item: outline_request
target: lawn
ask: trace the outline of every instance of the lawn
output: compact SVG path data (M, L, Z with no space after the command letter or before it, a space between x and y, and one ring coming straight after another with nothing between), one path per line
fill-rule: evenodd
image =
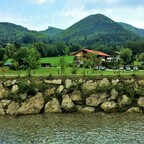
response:
M41 58L40 61L40 63L50 63L51 65L56 67L60 65L59 64L60 57L44 57L46 58ZM74 56L65 56L65 59L68 64L72 63L73 61Z

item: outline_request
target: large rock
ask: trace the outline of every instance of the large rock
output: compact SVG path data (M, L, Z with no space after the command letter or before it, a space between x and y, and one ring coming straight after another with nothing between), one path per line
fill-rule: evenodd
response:
M8 90L7 92L1 83L0 84L0 99L4 98L7 94L8 92Z
M115 86L119 83L119 79L114 80L113 78L112 81L112 85Z
M71 93L73 94L70 95L71 100L76 103L81 103L83 100L81 96L81 92L79 91L75 91Z
M6 109L6 114L10 115L14 115L19 108L20 106L20 104L16 102L12 101L8 106L7 111Z
M64 95L62 96L63 98L61 106L64 110L69 111L73 111L75 106L74 104L68 95Z
M126 112L127 113L142 113L142 109L138 107L131 107L133 108L129 108Z
M108 101L106 102L105 102L100 105L101 109L105 111L106 112L112 112L116 111L117 105L118 104L114 101Z
M86 82L82 85L82 89L85 90L92 90L96 89L97 85L97 82L92 82L94 81L90 80Z
M101 87L102 87L110 85L110 83L108 79L106 78L104 78L98 82L100 88Z
M0 103L0 115L5 115L5 112L7 108L11 101L12 100L1 100Z
M44 109L45 113L57 113L62 112L59 102L56 98L52 98L54 99L50 101L45 105L45 111Z
M9 87L15 84L16 82L16 80L8 80L4 82L4 85L7 87Z
M144 80L139 80L138 82L139 86L144 86Z
M110 98L109 96L108 100L114 100L118 97L118 93L115 88L113 89L112 89L110 93Z
M49 84L53 84L60 85L62 84L62 80L61 79L55 80L46 80L45 78L44 82Z
M95 112L95 108L93 107L84 106L84 107L80 105L77 105L76 107L78 111L78 112L83 113L94 113Z
M122 95L122 97L120 98L118 98L118 103L119 107L124 107L122 106L130 105L132 102L131 98L126 95Z
M18 84L17 86L16 84L12 86L12 92L14 93L18 91Z
M64 90L64 86L62 85L61 85L57 88L57 92L60 93Z
M139 106L144 108L144 97L140 97L137 102Z
M16 113L17 115L30 114L36 114L40 113L41 110L44 106L44 100L41 93L36 94L34 97L32 97L27 100L25 101L27 102L23 102L21 106L17 111Z
M73 84L72 80L70 79L66 79L65 82L65 86L66 88L70 88Z
M97 94L94 94L89 97L86 98L86 105L88 106L92 106L96 107L105 101L106 101L107 95L106 93L101 93Z

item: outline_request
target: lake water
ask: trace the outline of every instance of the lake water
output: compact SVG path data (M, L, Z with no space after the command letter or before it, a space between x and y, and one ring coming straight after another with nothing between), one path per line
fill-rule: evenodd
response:
M5 116L7 117L0 116L0 144L144 144L144 115L140 114L90 114L86 115L80 114L54 114L52 115L37 115L29 116L11 117Z

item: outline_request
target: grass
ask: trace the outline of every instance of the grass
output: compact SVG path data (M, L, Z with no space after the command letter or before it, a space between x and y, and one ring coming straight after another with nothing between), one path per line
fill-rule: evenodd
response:
M114 71L110 70L100 71L99 70L94 72L94 74L91 69L79 68L78 67L77 74L74 75L81 76L85 76L83 75L88 76L128 76L135 75L142 76L144 75L144 71L143 70L141 71L135 71L137 72L131 71ZM48 76L50 75L55 76L70 75L68 76L72 75L72 68L66 68L65 73L63 74L60 73L60 68L56 67L40 67L34 70L32 70L32 76ZM19 73L21 77L22 76L26 76L27 75L27 71L26 70L16 71L12 70L7 67L0 67L0 75L3 76L18 76Z
M46 58L41 58L40 61L40 63L49 63L53 66L58 66L59 64L60 57L44 57ZM72 63L73 61L74 56L65 56L65 59L68 64Z

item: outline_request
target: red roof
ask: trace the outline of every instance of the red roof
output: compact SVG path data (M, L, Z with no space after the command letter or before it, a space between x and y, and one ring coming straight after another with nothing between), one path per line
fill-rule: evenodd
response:
M82 49L74 53L77 53L83 50L84 51L88 52L89 53L95 54L101 56L105 56L109 57L110 55L107 54L99 51L95 51L87 49Z

